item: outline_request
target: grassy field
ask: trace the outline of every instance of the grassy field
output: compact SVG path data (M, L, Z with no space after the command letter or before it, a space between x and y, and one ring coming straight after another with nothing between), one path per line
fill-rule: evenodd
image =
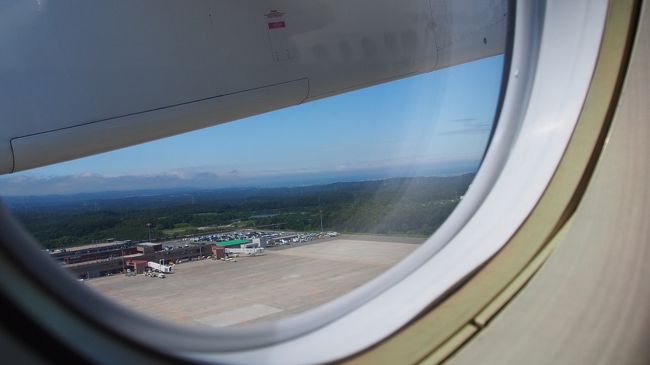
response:
M180 223L174 225L174 228L170 229L166 229L162 230L163 234L167 236L169 236L185 234L192 232L198 231L198 227L196 227L190 224L186 223Z

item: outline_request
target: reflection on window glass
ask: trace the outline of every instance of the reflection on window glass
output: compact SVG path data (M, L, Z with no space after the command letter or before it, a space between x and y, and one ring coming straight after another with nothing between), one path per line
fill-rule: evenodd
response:
M498 56L412 77L190 133L95 156L1 177L0 188L4 201L55 260L89 286L127 306L180 323L213 326L228 326L280 318L320 305L369 281L414 250L441 225L464 195L477 170L491 131L499 91L503 56Z

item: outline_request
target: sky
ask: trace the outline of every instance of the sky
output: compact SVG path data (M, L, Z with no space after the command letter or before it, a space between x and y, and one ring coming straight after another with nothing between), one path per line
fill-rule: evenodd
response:
M364 180L400 176L429 176L461 173L475 170L485 150L493 120L500 86L503 55L488 58L363 89L167 138L97 155L0 177L0 195L34 195L116 190L187 187L208 188L222 188L240 186L295 186L340 181Z

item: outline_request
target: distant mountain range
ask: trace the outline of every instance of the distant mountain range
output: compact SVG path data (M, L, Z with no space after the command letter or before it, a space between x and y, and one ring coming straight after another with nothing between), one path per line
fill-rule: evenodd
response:
M431 164L369 168L348 170L305 172L261 172L253 174L235 170L220 172L192 169L147 175L104 176L97 174L84 174L53 176L39 176L33 173L20 173L0 177L0 197L25 196L62 195L86 193L123 192L127 194L161 191L178 191L196 189L263 187L284 187L320 185L338 182L348 182L385 179L394 177L449 176L475 172L478 168L479 162L475 160Z

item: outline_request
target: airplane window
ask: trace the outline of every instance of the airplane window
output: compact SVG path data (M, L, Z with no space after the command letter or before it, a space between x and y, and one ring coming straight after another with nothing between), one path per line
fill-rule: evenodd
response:
M519 281L499 272L506 290L491 286L496 297L483 293L487 306L454 289L484 284L482 268L499 265L504 245L525 237L545 203L556 201L552 189L567 176L557 174L573 144L574 132L584 128L582 108L600 97L602 87L612 87L613 102L619 90L614 75L609 86L599 77L611 67L608 44L615 41L622 10L605 1L532 3L508 1L422 0L407 3L366 1L264 2L165 1L157 2L62 2L7 2L0 44L10 57L0 58L2 127L0 131L0 232L3 266L2 294L15 321L2 328L10 341L50 359L76 357L105 362L166 362L303 364L378 358L409 342L413 362L435 362L446 358L484 327ZM458 297L480 310L478 317L437 316ZM430 325L434 317L452 317L460 327ZM584 156L589 170L596 154L579 147ZM41 334L46 341L30 341L29 333ZM514 275L525 273L518 266L507 264ZM576 185L589 174L576 170ZM634 18L639 6L625 3ZM428 344L431 333L439 338L437 344ZM566 197L571 210L577 197ZM607 15L606 37L600 39Z
M504 56L498 55L201 130L124 149L1 177L0 192L6 205L42 244L45 252L87 286L132 309L180 324L223 327L273 320L304 311L331 300L367 282L410 253L437 229L461 200L479 166L489 140L499 93Z

